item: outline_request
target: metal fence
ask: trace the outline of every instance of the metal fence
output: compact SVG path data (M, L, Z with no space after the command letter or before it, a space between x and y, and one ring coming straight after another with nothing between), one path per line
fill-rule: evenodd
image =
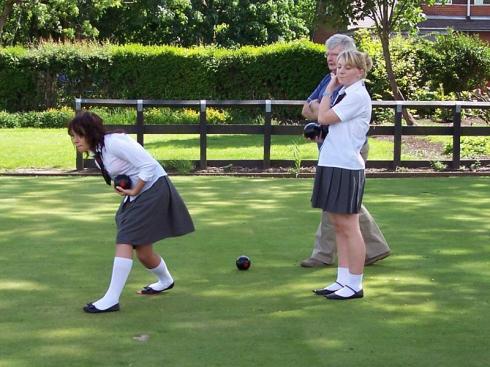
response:
M296 106L299 110L305 101L301 100L141 100L89 99L76 98L75 103L76 113L87 107L97 106L116 107L131 107L136 109L136 120L134 125L114 125L113 128L124 128L127 133L136 134L138 142L144 146L144 138L146 134L199 134L200 140L200 156L197 162L199 169L205 169L209 166L219 167L229 165L264 168L293 166L294 160L271 160L271 135L302 135L303 125L272 125L273 107L281 107ZM387 126L370 125L369 135L383 136L393 136L393 160L369 160L366 168L381 168L394 170L400 167L415 168L430 167L434 160L402 160L402 136L429 135L452 136L453 145L452 159L439 161L454 170L460 169L462 165L469 166L477 161L473 159L461 159L461 136L490 136L490 126L462 126L462 113L464 109L490 109L490 102L442 101L373 101L373 108L394 109L393 125ZM256 134L263 135L263 160L207 160L207 138L208 134ZM207 111L209 107L219 108L238 107L262 107L264 112L264 125L232 124L222 125L208 124L207 117ZM144 109L150 107L193 107L199 109L200 115L198 124L179 124L149 125L145 124ZM452 110L452 126L402 126L402 113L404 108L436 108ZM80 170L94 166L93 160L83 158L81 154L77 152L76 163L76 169ZM316 164L317 160L302 160L302 166L311 166ZM480 164L485 165L490 164L490 160L479 160Z

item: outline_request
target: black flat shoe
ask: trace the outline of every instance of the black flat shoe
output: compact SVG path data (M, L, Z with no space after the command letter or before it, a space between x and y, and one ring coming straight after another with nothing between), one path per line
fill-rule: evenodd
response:
M155 290L149 286L142 287L144 288L136 293L143 295L156 295L171 289L174 287L175 282L174 282L164 289L159 291L157 290Z
M119 303L116 304L108 308L109 309L101 310L99 309L91 303L88 303L87 305L83 307L83 310L88 313L102 313L119 311L120 310L120 306Z
M348 286L344 286L355 292L351 296L345 297L339 295L335 293L331 293L331 294L324 296L328 299L335 300L346 300L359 298L363 298L364 294L363 293L363 289L356 291L350 287Z
M330 290L323 288L321 289L317 289L313 290L313 293L320 296L325 296L333 293L337 291L338 290L332 291L334 290ZM343 285L337 282L334 282L337 284L342 287L344 287Z

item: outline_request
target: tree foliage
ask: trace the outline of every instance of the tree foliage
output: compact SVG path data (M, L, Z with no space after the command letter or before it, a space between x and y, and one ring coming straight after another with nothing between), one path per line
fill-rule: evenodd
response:
M415 31L417 25L423 18L421 4L431 5L435 3L435 0L328 0L321 0L325 7L325 13L331 24L345 27L350 23L355 25L366 18L371 19L374 23L375 32L381 41L386 68L387 77L395 100L404 99L398 86L393 67L390 46L390 38L391 34L401 31L407 31L411 32ZM413 118L404 110L404 116L408 123L413 124Z
M5 45L37 43L40 39L51 39L59 41L88 39L101 41L106 40L118 43L169 44L184 46L214 44L227 47L243 45L264 45L280 40L288 41L307 37L312 33L315 19L316 0L135 0L131 1L111 0L0 0L0 7L7 12L4 30L0 40Z

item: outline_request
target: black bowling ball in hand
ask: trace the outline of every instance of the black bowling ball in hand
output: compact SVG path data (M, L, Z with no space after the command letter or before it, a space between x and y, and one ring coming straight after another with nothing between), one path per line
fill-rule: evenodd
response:
M122 174L124 175L119 175L115 177L114 182L114 186L116 187L118 186L122 188L123 189L131 189L131 180L129 176Z
M304 137L308 139L315 140L316 137L320 137L322 132L322 130L321 125L315 122L310 122L304 126Z
M239 270L247 270L249 269L251 265L251 261L249 257L243 255L239 257L238 257L236 261L236 265Z

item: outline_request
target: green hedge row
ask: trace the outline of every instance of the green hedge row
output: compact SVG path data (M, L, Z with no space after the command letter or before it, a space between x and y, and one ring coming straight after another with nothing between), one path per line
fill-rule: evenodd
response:
M0 109L12 112L42 110L73 105L74 97L95 98L151 99L305 99L325 74L324 46L306 41L296 41L260 47L244 47L234 50L211 47L182 48L167 46L116 45L83 43L71 44L45 43L35 48L0 48ZM453 33L436 37L434 41L413 37L394 37L392 41L392 53L395 70L401 89L408 99L438 99L441 90L445 93L467 91L483 85L490 80L490 46L472 37ZM372 56L375 65L368 77L369 90L375 98L391 98L387 81L380 42L364 30L355 35L358 46Z
M196 47L188 49L166 46L67 44L46 43L34 49L8 48L0 49L0 110L17 111L42 110L47 108L73 104L74 97L79 96L87 98L164 99L303 99L315 86L325 72L323 57L323 46L305 41L258 47L245 47L235 50Z

